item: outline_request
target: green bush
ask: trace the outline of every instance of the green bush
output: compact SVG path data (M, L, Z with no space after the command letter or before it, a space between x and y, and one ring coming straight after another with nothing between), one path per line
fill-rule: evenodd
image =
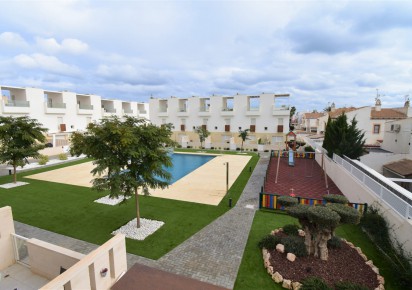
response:
M48 160L49 162L49 157L46 155L40 155L38 159L38 163L39 165L43 165L47 164Z
M293 236L297 236L298 234L299 226L298 226L294 224L288 224L284 226L283 227L283 232L288 235Z
M308 217L310 221L319 225L323 227L335 227L339 224L340 218L340 216L334 211L326 207L322 206L316 206L312 207L309 207L308 212Z
M277 200L278 203L282 206L286 207L290 207L298 204L298 199L293 197L287 196L279 196Z
M307 251L303 238L302 238L298 236L286 236L288 237L284 237L281 239L281 243L285 246L285 252L294 254L298 257L303 257L308 255Z
M347 204L348 203L348 199L345 196L341 195L334 194L330 194L328 195L324 195L323 198L326 202L335 203L343 204Z
M178 148L182 148L182 145L178 144L177 147Z
M281 243L281 237L270 234L266 236L259 241L258 246L260 249L265 248L269 250L273 250L275 249L277 244Z
M339 282L335 284L335 290L368 290L368 288L362 285L357 284L349 282Z
M296 218L300 220L301 219L307 219L308 211L310 207L311 206L300 204L294 206L286 209L287 213Z
M332 238L327 241L327 244L328 248L331 248L335 249L343 247L342 246L342 242L341 238L337 237L338 236L333 236Z
M305 146L304 149L305 152L315 152L315 150L312 146L308 145L309 146Z
M59 160L67 160L68 158L67 154L65 153L60 153L58 156Z
M326 284L321 278L315 277L310 277L303 280L302 283L303 284L300 290L334 290Z
M356 209L343 204L331 203L333 204L327 204L327 208L329 208L337 213L340 217L340 223L354 224L358 224L360 220L360 214Z

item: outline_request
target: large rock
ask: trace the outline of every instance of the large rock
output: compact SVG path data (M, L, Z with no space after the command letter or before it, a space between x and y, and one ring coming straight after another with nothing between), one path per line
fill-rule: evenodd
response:
M273 267L272 266L268 266L267 269L268 274L272 275L273 273Z
M277 244L276 246L276 250L281 253L284 253L284 245L280 244Z
M379 275L378 274L377 279L379 283L380 284L384 285L385 284L385 280L383 276Z
M371 268L375 273L379 275L379 269L375 266L371 266Z
M296 255L292 253L287 253L287 260L291 261L289 262L294 262L296 258Z
M295 290L299 290L302 286L302 284L298 282L293 282L292 285L292 289Z
M376 288L374 289L376 290L385 290L384 286L381 284Z
M373 262L374 261L370 260L366 262L366 266L367 265L371 267L373 266Z
M277 272L276 272L272 275L272 279L277 283L279 283L283 281L283 279L282 275L281 275Z
M288 289L292 289L292 281L290 280L284 279L282 285L283 288Z
M360 247L357 247L355 248L358 253L361 254L362 254L362 251Z
M304 231L300 229L298 231L298 235L302 237L306 236L305 235L305 231Z
M347 242L348 245L353 248L354 247L353 243L349 242Z
M368 259L366 255L362 253L362 254L359 255L363 258L364 262L365 261L369 260Z

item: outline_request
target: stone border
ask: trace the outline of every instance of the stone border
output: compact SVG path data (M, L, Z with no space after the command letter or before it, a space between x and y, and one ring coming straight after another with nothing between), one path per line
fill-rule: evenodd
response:
M303 285L299 282L294 282L290 280L283 278L279 272L274 272L273 267L270 262L270 252L266 248L262 248L262 253L264 262L264 266L267 270L267 272L272 278L276 283L282 283L282 288L288 289L299 290ZM384 290L384 284L385 282L384 277L379 274L379 269L374 265L372 260L368 260L367 256L363 253L360 247L355 247L353 243L349 242L345 239L341 240L352 248L354 248L363 259L368 266L370 266L373 271L377 274L377 279L380 285L374 290ZM283 231L283 227L272 231L271 234L274 235L279 232ZM276 250L281 251L282 247L277 248L284 245L279 244L276 246ZM299 235L304 235L304 231L300 230Z
M15 183L8 183L0 185L0 188L8 189L17 187L29 184L30 183L25 182L21 182L19 181Z
M140 218L140 228L137 228L136 225L137 220L135 217L133 220L129 221L129 222L118 229L112 232L113 235L120 233L124 234L128 238L141 241L143 240L155 232L161 227L164 225L164 221L159 221L142 218Z
M93 201L96 203L104 204L113 206L118 204L123 201L124 197L122 196L123 197L114 198L110 198L109 195L108 195ZM129 195L127 198L126 196L126 200L131 198Z

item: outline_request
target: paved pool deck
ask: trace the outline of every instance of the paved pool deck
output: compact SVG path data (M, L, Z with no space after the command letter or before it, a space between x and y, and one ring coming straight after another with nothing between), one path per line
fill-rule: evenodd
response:
M166 189L160 189L150 190L151 196L212 205L218 205L226 193L226 167L225 163L229 163L229 188L233 184L251 158L251 156L243 155L218 155L214 158L180 179L171 185ZM87 187L91 187L93 177L90 172L94 167L92 161L80 164L71 166L32 175L25 177L27 178L60 183Z
M268 154L263 153L235 207L224 214L158 260L153 260L127 253L128 267L130 268L136 263L206 282L229 289L233 289L255 213L258 208L259 192L263 182L269 160ZM24 224L15 221L16 233L29 238L37 238L81 253L86 254L99 246L75 239Z

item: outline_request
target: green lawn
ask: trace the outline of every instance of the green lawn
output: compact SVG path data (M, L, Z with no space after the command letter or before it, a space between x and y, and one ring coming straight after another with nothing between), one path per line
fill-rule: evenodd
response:
M260 249L256 246L261 238L269 233L273 229L281 227L286 224L291 223L298 224L297 220L285 214L266 211L257 211L256 213L240 267L234 289L236 290L247 289L285 289L274 282L264 268L262 255ZM375 265L380 269L380 273L385 277L385 289L402 290L394 286L394 280L396 277L392 272L390 266L366 235L362 231L359 226L351 225L343 225L337 229L336 234L341 237L353 242L357 246L361 247L362 251L366 254L368 258L373 260Z
M22 173L18 173L18 180L27 182L31 184L11 189L0 189L0 206L11 205L15 220L44 229L100 245L111 238L111 232L134 218L136 214L133 197L125 205L112 206L94 203L94 200L107 194L94 191L89 188L30 179L25 179L24 176L85 162L90 160L84 160ZM178 201L147 196L139 196L141 217L163 221L165 225L155 233L143 241L126 240L127 252L153 259L158 259L228 210L228 198L232 196L234 204L238 199L251 174L249 167L255 168L259 158L257 155L252 153L252 158L241 174L230 189L228 194L218 206L214 206ZM12 181L11 176L0 177L0 185Z

